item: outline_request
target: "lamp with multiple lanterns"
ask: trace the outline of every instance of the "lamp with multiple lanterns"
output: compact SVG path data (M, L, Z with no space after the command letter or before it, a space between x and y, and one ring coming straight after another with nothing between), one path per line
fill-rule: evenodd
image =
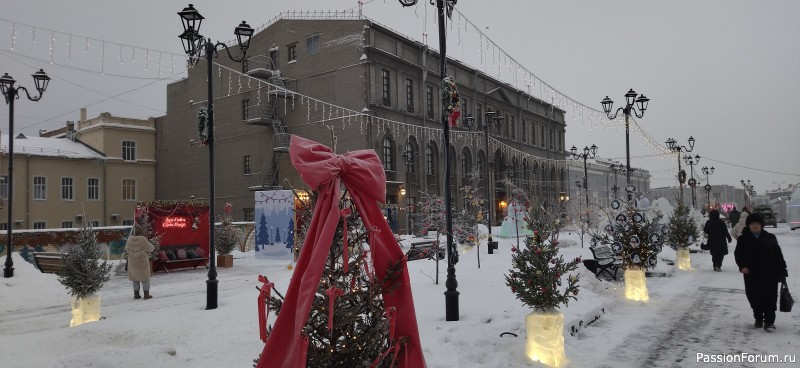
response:
M676 153L678 160L678 177L680 193L680 201L683 202L683 186L686 180L686 176L685 172L681 168L681 152L692 152L695 144L695 140L691 135L688 140L689 146L680 145L674 138L669 138L666 142L668 149Z
M710 185L709 176L713 174L715 169L712 165L712 167L703 167L702 170L703 174L706 175L707 184L703 187L706 192L707 200L707 210L710 210L711 206L710 205L710 193L712 189L712 186Z
M626 105L617 109L617 110L612 116L611 112L613 108L613 102L607 95L601 102L604 111L609 119L613 120L617 117L619 112L622 111L625 118L626 154L626 186L630 186L630 175L631 171L630 162L629 125L629 120L632 113L638 118L642 118L648 106L649 98L642 94L637 97L637 93L631 88L625 95ZM628 193L628 199L631 199L632 193Z
M688 182L688 184L691 188L692 194L692 204L693 208L696 208L696 192L697 180L695 179L693 174L694 172L693 166L698 164L701 157L698 154L693 157L690 155L684 155L684 163L690 166L690 171L691 177Z

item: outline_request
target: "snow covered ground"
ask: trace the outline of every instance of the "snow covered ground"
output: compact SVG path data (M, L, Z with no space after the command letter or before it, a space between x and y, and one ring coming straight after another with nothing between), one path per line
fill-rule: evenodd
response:
M219 270L219 309L205 311L207 270L181 270L169 274L155 273L152 282L153 300L134 300L127 277L114 274L101 291L103 320L70 328L69 295L53 274L42 274L14 253L15 277L0 280L0 368L51 367L249 367L264 345L258 339L256 275L265 274L284 291L292 274L286 261L256 260L252 253L235 253L234 268ZM581 264L580 299L562 310L565 315L565 341L569 367L675 367L718 366L722 367L795 366L799 363L698 363L697 354L776 354L780 359L800 356L800 312L778 313L775 332L769 333L753 328L751 313L744 294L742 278L737 271L732 254L725 258L721 274L712 271L710 254L692 254L693 271L675 271L672 276L647 278L650 300L647 304L625 301L622 283L597 280ZM481 247L481 269L477 267L476 250L463 254L457 268L460 296L460 322L444 321L444 283L446 264L440 263L440 284L434 284L435 263L424 259L408 263L421 335L428 367L536 367L524 355L525 340L524 317L531 311L520 303L505 285L503 276L510 267L510 249L517 239L497 239L501 248L491 256ZM800 297L800 233L780 224L778 229L766 229L777 235L789 267L789 287ZM591 257L590 249L581 247L577 235L564 232L560 238L564 258ZM600 319L571 336L569 325L592 320L598 314ZM675 252L666 248L659 257L675 259ZM662 260L661 270L670 270Z

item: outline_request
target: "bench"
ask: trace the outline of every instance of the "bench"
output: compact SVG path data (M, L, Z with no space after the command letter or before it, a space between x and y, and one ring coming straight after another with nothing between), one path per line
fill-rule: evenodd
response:
M34 263L37 269L44 273L60 274L64 267L64 258L67 253L53 252L33 252Z
M193 267L195 269L201 264L208 268L208 257L202 248L197 244L184 244L180 245L160 245L159 252L154 262L154 273L161 269L165 272L169 273L168 265L186 265L183 268ZM170 252L174 257L170 258ZM196 257L190 257L193 253ZM180 257L185 255L185 259Z
M617 272L622 266L622 260L618 258L609 245L599 245L594 247L589 247L595 259L584 259L583 263L585 267L599 278L601 274L606 274L611 277L616 281L617 279Z
M412 243L409 250L406 254L406 256L409 261L413 260L424 259L435 259L438 250L438 255L439 259L445 259L445 248L439 245L437 240L431 240L420 242Z

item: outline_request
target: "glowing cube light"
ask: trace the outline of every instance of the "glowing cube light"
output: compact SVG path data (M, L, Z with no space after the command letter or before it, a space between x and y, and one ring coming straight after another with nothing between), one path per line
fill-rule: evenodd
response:
M71 302L72 310L72 318L70 324L70 328L88 322L99 321L101 317L101 301L99 296L95 294L81 298L73 297Z
M676 262L678 266L678 269L682 270L687 271L691 270L691 264L690 253L688 249L684 248L677 249L677 258Z
M526 329L527 335L526 354L531 360L540 362L552 367L559 367L564 365L566 361L564 346L563 328L564 318L562 312L535 312L526 316Z
M649 296L646 284L645 271L644 269L634 268L626 269L624 273L625 285L625 297L630 300L647 302L649 300Z

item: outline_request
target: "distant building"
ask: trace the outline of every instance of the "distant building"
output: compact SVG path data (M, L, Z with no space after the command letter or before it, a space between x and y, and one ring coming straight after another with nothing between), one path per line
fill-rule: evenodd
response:
M135 202L139 200L153 200L155 196L155 119L144 120L115 117L105 112L98 117L87 120L83 108L78 123L68 122L64 128L48 132L42 130L39 137L30 137L20 133L14 137L14 202L12 218L8 221L7 211L0 211L0 229L7 229L10 222L15 229L76 228L84 221L96 226L132 225L134 217ZM8 161L8 135L1 135L0 140L0 172L7 173ZM4 207L8 205L8 177L4 174L0 179L0 196Z

